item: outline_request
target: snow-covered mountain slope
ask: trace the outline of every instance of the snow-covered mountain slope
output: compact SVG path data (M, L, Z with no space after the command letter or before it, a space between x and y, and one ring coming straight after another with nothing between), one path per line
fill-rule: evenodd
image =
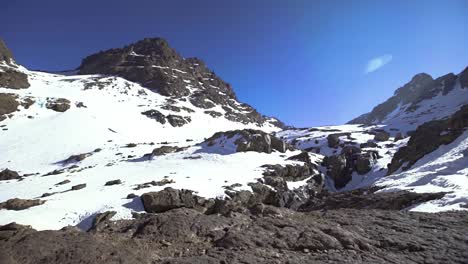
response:
M144 192L159 190L168 186L190 189L205 197L224 196L225 186L239 184L238 189L250 188L246 185L262 176L263 170L260 166L266 164L294 164L294 161L286 161L283 154L276 152L270 154L253 152L226 154L226 147L233 143L224 142L218 146L204 147L196 144L218 131L251 128L272 132L280 129L272 124L258 126L254 123L244 124L209 115L189 102L175 101L119 77L92 75L67 76L30 71L20 68L28 76L30 87L26 89L16 89L0 88L0 93L14 95L18 100L29 99L34 102L26 108L21 106L1 122L0 141L0 168L7 168L17 171L22 175L30 175L21 180L0 181L0 202L13 198L32 199L46 195L44 205L22 211L3 211L0 215L0 225L15 221L31 225L40 229L57 229L67 225L77 224L93 214L111 209L119 212L116 217L131 217L131 212L142 210L141 204L125 198L131 193L140 194ZM169 121L163 124L143 113L152 109L167 117L180 116L191 121L181 126L172 126ZM144 155L161 146L189 147L182 151L148 160ZM48 104L58 98L68 99L70 108L64 112L58 112L48 108ZM76 154L85 154L86 158L79 162L64 160ZM105 182L120 179L123 183L115 186L105 186ZM86 188L70 192L71 186L86 184ZM149 182L148 188L133 190ZM168 105L181 111L163 109ZM222 107L216 107L217 112L224 113ZM293 151L286 156L299 153ZM165 182L169 182L163 186L157 186Z
M450 192L443 199L422 204L411 209L419 211L439 211L468 208L468 174L466 170L468 147L465 142L468 125L467 107L468 103L468 68L458 75L450 74L434 80L430 76L423 74L415 76L411 82L396 91L394 96L368 113L349 123L363 123L302 129L290 129L277 132L276 135L299 149L317 153L322 160L321 170L327 175L328 189L334 191L346 191L375 185L382 187L382 191L409 190L416 192Z
M413 131L420 125L428 121L437 120L447 117L456 112L462 106L468 103L468 66L464 71L457 75L451 73L435 79L424 73L414 76L411 81L395 91L395 94L385 102L377 106L370 112L350 121L349 124L367 124L365 125L378 124L385 125L388 130L393 129L397 129L403 132Z

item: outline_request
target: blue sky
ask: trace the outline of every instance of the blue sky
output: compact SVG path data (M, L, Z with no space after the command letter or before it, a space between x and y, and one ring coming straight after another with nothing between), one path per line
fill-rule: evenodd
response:
M343 123L365 112L392 95L393 91L411 79L416 73L425 72L436 77L450 72L459 73L468 65L468 0L361 1L298 1L253 0L223 1L206 0L138 1L93 1L19 0L3 3L0 12L0 35L13 51L18 62L32 69L57 70L76 68L85 56L100 50L121 46L146 37L163 37L185 57L199 56L219 75L232 85L241 100L252 105L264 114L277 116L288 124L300 127Z

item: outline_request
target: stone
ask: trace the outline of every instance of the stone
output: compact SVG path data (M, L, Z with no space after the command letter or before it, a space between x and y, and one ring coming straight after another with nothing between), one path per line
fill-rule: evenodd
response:
M199 209L204 208L204 199L193 194L193 192L189 190L179 190L168 187L163 190L158 192L154 192L146 193L141 196L142 201L146 212L151 213L159 213L167 211L173 209L185 207L186 208L194 208Z
M7 169L2 170L4 171L0 171L0 181L9 180L21 179L21 177L18 173L18 172Z
M45 203L45 201L36 199L35 200L25 199L14 198L6 201L7 202L0 203L0 209L13 210L17 211L22 210L28 209L28 208L40 205L44 203Z
M82 189L86 187L88 185L84 184L77 184L79 185L75 185L71 187L71 190L74 191Z
M63 112L67 111L70 107L70 102L68 99L62 98L55 98L53 99L48 99L47 103L46 104L46 108L53 110L57 112Z

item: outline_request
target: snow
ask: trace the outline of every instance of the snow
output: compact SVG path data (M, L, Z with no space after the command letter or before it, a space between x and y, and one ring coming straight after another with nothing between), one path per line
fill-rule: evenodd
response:
M35 174L20 181L0 181L0 202L13 198L36 199L45 193L57 193L43 199L45 204L20 211L0 210L0 225L14 221L23 224L28 224L37 229L58 229L68 225L84 224L96 213L111 210L117 211L116 219L131 217L131 213L141 211L143 206L137 200L125 199L129 193L140 194L169 187L190 189L205 197L215 197L224 195L224 186L236 183L242 184L241 189L248 189L247 183L255 181L262 176L263 164L277 164L294 163L279 153L268 154L251 152L235 153L231 150L228 156L220 151L220 145L212 148L197 144L217 132L248 128L259 129L269 132L280 130L268 122L260 127L254 124L246 125L230 121L222 117L214 118L204 113L205 109L197 108L188 101L177 101L171 105L194 109L194 113L168 111L159 107L168 104L167 98L138 85L120 78L95 75L67 76L19 69L29 74L30 88L19 90L0 88L0 92L16 93L20 98L31 97L36 101L31 107L15 112L12 117L1 122L8 130L0 130L0 169L9 168L22 174ZM156 109L165 115L173 114L191 117L191 122L181 127L173 127L167 123L163 125L140 113L150 109ZM139 158L166 143L180 147L189 147L184 151L157 157L150 161ZM61 114L45 107L48 98L65 98L71 101L71 109ZM72 164L65 165L60 162L72 155L91 152L98 148L103 149L78 163L79 169L69 169ZM133 190L137 184L162 180L165 176L176 182L165 186ZM124 184L104 187L105 182L119 178ZM75 191L68 191L72 186L86 182L86 188ZM65 169L63 174L42 176L57 169ZM136 143L138 147L130 148L124 147L129 143ZM71 180L69 184L55 185L66 179ZM86 107L81 109L75 105L81 101ZM214 109L224 112L218 104ZM297 154L291 151L287 156Z
M410 190L416 192L451 192L445 195L441 200L431 201L416 206L410 209L412 211L437 212L451 210L467 210L468 200L468 157L462 153L468 149L468 131L465 131L460 137L450 144L441 146L436 150L416 162L409 170L388 176L380 179L375 185L386 186L383 191L404 190Z

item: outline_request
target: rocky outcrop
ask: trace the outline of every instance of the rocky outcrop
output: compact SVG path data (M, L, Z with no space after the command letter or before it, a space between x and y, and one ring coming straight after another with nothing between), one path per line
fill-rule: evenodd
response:
M269 121L275 125L283 125L277 120L260 115L254 108L246 104L238 103L236 96L231 86L220 78L212 71L206 67L205 63L197 58L184 58L171 48L166 40L159 38L147 38L124 47L100 52L87 57L82 62L79 68L79 74L107 74L120 76L128 80L139 83L148 88L163 95L172 97L176 99L186 97L194 106L208 110L216 105L222 106L226 112L225 118L237 122L262 124Z
M18 225L13 223L0 227L0 262L6 264L28 264L37 263L60 264L97 263L212 263L431 263L466 263L468 256L465 236L468 213L464 211L440 213L408 213L392 210L382 210L330 209L326 211L296 212L286 209L260 204L252 208L227 215L219 214L204 214L196 210L185 208L180 208L157 214L141 214L130 220L110 221L111 212L98 215L92 229L85 233L73 227L55 231L36 231L27 226Z
M30 86L27 75L14 69L18 67L17 66L14 61L12 52L8 48L2 39L0 39L0 87L4 88L19 89L27 88ZM1 66L2 63L6 64L9 67Z
M468 71L466 70L457 76L452 73L433 79L429 74L422 73L415 75L410 82L396 90L393 96L383 103L378 105L370 112L362 115L348 122L350 124L363 124L368 125L381 123L383 121L394 111L400 106L407 106L404 111L407 112L414 112L420 107L420 103L425 100L431 99L440 94L446 95L455 87L457 79L462 83L467 81L468 77L466 77Z
M231 140L236 147L236 152L242 152L253 151L257 152L270 153L274 150L278 151L282 153L286 152L288 149L292 149L292 147L283 141L265 132L259 130L247 129L242 130L236 130L224 132L217 132L211 137L206 140L202 143L207 145L205 146L211 147L219 144L224 145L225 141Z
M14 198L6 201L2 203L0 203L0 209L13 210L17 211L22 210L28 209L28 208L40 205L44 203L46 201L40 200L36 200L24 199Z
M18 173L18 172L7 169L2 170L4 171L0 171L0 181L8 180L21 179L21 177Z
M327 175L334 181L335 187L339 189L344 187L352 178L352 174L355 170L359 174L365 174L371 171L376 161L379 157L377 151L367 150L364 151L357 147L353 146L344 146L340 154L336 155L332 155L324 158L323 164L327 169Z
M388 141L390 137L390 134L388 132L384 131L376 131L375 133L374 140L377 141L381 142L386 141Z
M192 191L183 189L181 190L175 189L168 187L163 190L158 192L152 192L143 194L141 197L142 202L146 212L151 213L159 213L168 211L173 209L180 208L191 208L200 210L204 211L207 206L207 200L201 197L194 195Z
M4 93L0 93L0 121L4 120L8 114L10 114L16 111L17 111L18 107L20 104L17 100L17 96L13 94Z
M188 116L171 115L167 115L167 116L156 110L152 109L141 113L149 118L153 119L162 124L165 124L167 121L171 126L176 127L180 127L191 122L191 118Z
M0 87L4 88L17 89L24 89L30 87L30 85L28 81L28 78L26 74L10 68L2 67L0 65Z
M406 146L400 148L393 157L391 162L388 166L388 175L392 174L400 168L403 170L407 170L420 159L438 148L439 146L449 144L459 137L463 133L465 128L468 127L468 105L465 105L451 117L447 119L428 122L418 127L412 134Z
M414 205L429 201L441 199L447 193L415 193L406 191L388 192L377 192L381 189L378 187L370 187L372 188L367 188L344 192L336 192L332 193L326 192L321 193L309 200L308 204L303 206L301 209L305 211L318 210L333 210L345 208L359 209L361 210L366 209L395 210L401 210L406 209Z
M62 98L49 98L46 104L46 108L50 109L57 112L64 112L70 109L70 102L68 99Z

